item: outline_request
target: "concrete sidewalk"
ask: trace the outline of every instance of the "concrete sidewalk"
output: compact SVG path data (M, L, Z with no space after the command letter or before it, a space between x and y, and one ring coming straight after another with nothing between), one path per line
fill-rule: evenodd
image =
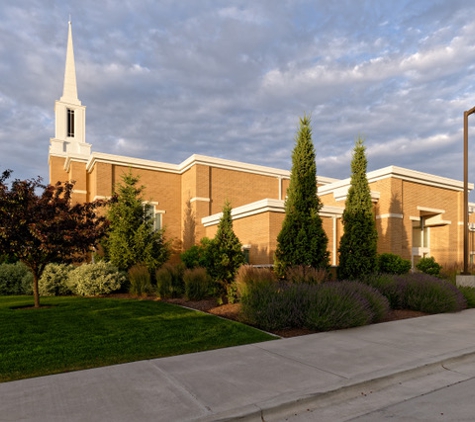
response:
M341 401L369 390L376 391L419 377L439 374L433 390L439 388L441 381L454 384L475 374L468 375L446 370L452 364L475 361L475 309L453 314L442 314L384 323L352 329L310 335L212 351L146 361L0 384L0 421L183 421L250 420L260 421L285 420L284 416L304 407L317 407L325 403Z

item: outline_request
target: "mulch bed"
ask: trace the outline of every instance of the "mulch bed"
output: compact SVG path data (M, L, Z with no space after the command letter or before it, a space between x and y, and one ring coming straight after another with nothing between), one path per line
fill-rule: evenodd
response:
M241 322L240 317L240 303L218 305L216 299L211 299L199 301L187 301L183 299L169 299L167 302L195 309L225 318ZM391 310L382 322L386 322L423 316L428 314L422 312L409 310ZM300 329L273 330L272 333L285 338L317 333L315 331L302 328Z
M198 310L225 318L241 322L240 315L240 303L218 305L217 299L209 299L198 301L189 301L181 299L167 299L165 302L174 304ZM428 314L422 312L409 310L391 310L386 318L381 322L386 322L423 316ZM275 330L270 332L281 337L287 338L316 333L316 331L301 328L295 329ZM110 297L126 299L153 300L155 301L160 300L155 295L139 297L125 294L113 294L105 296Z

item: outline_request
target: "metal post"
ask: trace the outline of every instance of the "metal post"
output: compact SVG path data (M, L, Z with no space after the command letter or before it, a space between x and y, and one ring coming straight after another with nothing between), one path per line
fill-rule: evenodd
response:
M468 268L469 247L468 240L469 235L468 226L469 209L468 204L468 116L475 113L475 107L474 107L468 111L464 111L464 131L463 135L464 139L464 152L463 150L464 158L464 216L463 221L464 227L463 244L464 248L463 255L464 264L463 275L470 275Z

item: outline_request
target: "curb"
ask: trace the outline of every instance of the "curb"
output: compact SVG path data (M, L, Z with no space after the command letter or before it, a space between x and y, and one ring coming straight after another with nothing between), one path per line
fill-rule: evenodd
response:
M306 410L320 408L360 396L366 391L375 392L411 380L450 370L444 366L454 364L461 364L471 361L475 361L475 348L460 355L448 356L435 361L371 379L366 379L338 387L328 391L312 391L304 390L290 394L281 395L265 401L246 406L242 408L237 408L216 414L212 414L190 420L198 422L251 421L257 421L261 422L278 418L282 418L291 414L301 412ZM453 384L448 383L445 387ZM439 386L433 390L438 390Z

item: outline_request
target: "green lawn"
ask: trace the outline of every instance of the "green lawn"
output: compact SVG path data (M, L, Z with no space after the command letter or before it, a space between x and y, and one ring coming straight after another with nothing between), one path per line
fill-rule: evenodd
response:
M42 309L30 309L22 308L33 303L32 297L5 296L0 298L0 382L147 359L176 355L270 340L274 337L245 325L169 304L155 301L95 298L67 297L41 298Z

